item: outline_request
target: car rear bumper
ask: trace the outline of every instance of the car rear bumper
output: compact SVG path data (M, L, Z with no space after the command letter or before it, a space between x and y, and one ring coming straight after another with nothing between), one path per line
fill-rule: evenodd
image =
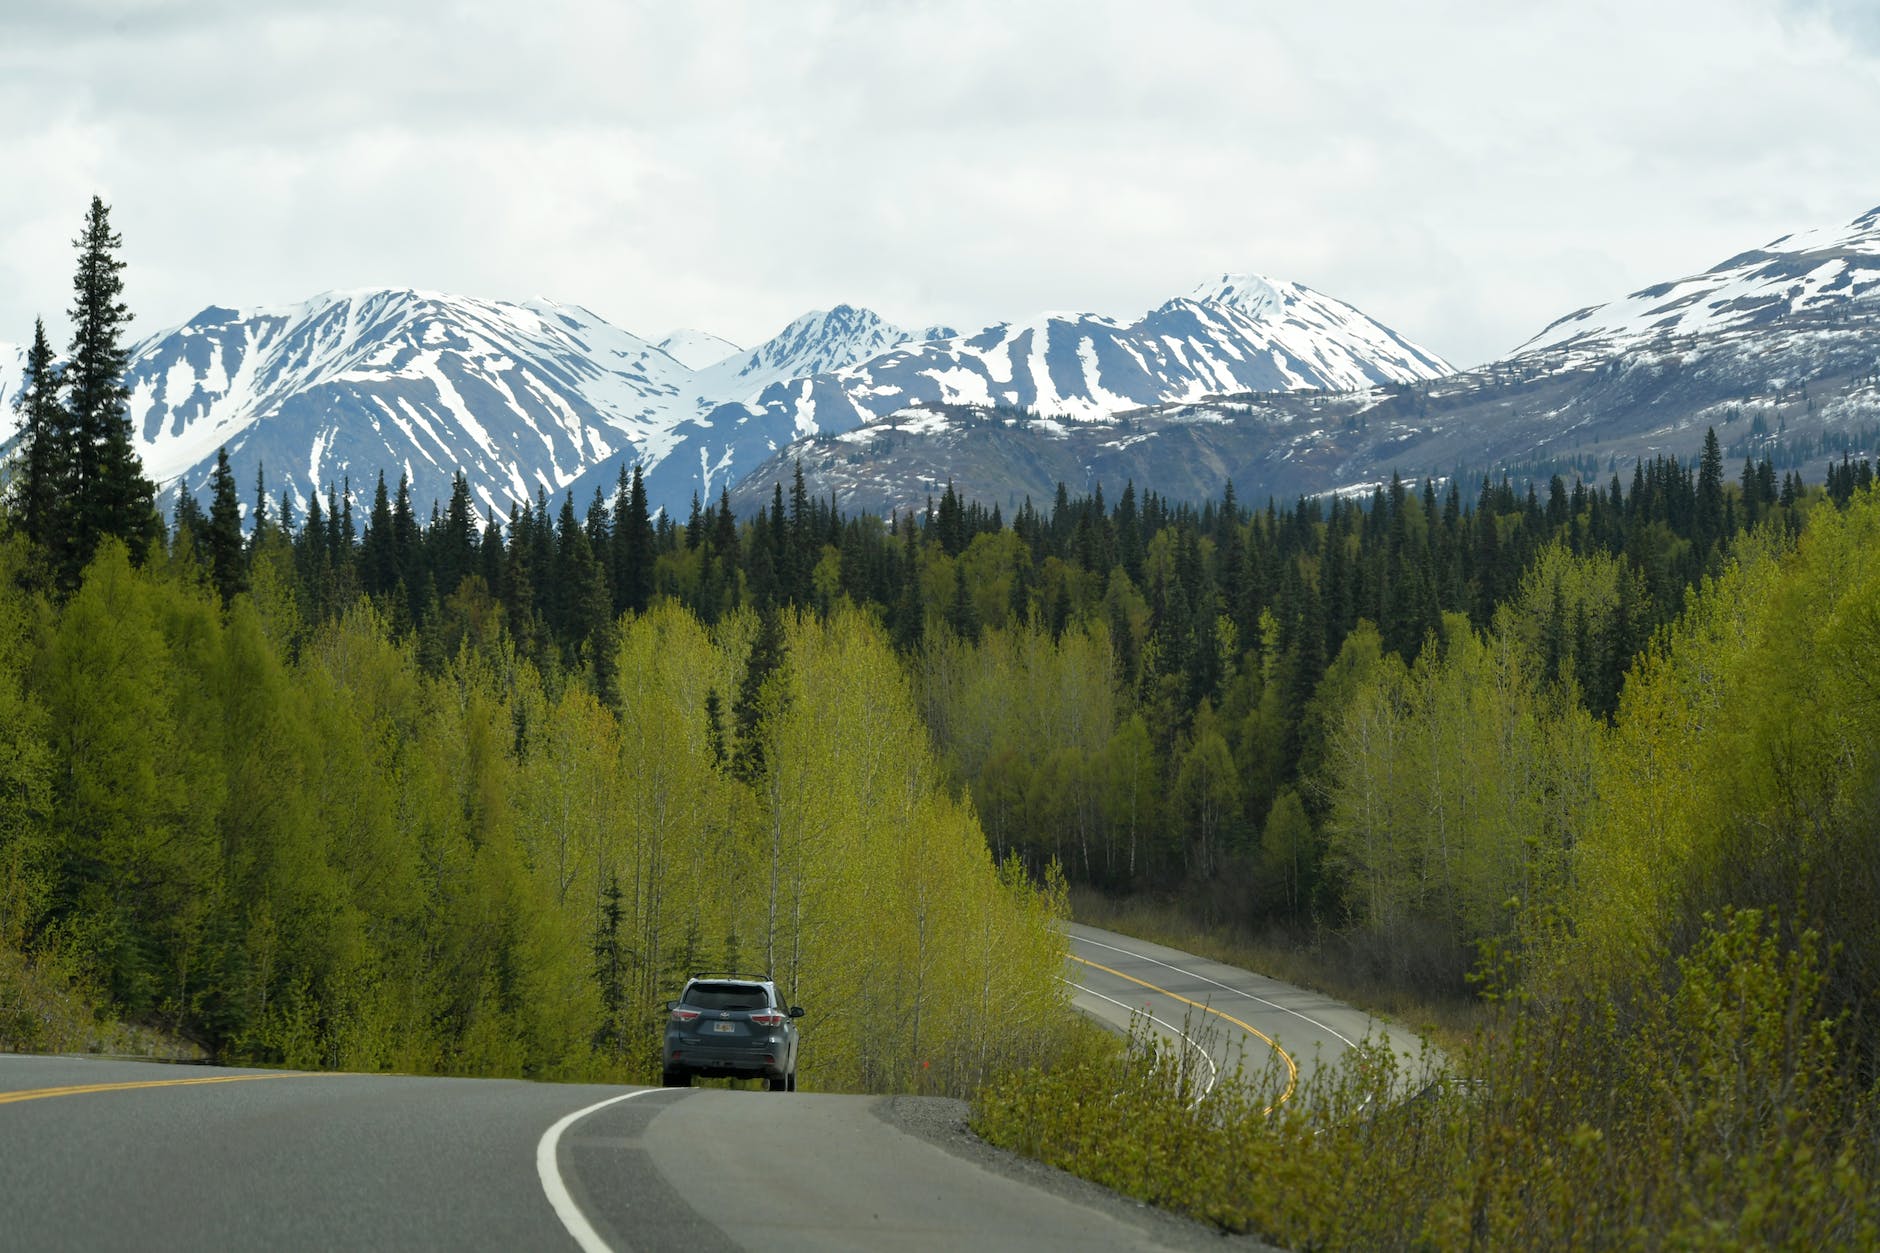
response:
M676 1051L669 1046L663 1053L664 1068L670 1071L681 1071L704 1077L782 1077L786 1075L787 1058L783 1053L764 1049L715 1049L704 1047L691 1047L681 1044Z

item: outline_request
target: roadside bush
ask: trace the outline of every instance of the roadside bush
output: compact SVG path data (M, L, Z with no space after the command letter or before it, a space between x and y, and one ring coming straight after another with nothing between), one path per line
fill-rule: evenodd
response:
M1413 1092L1388 1050L1361 1048L1308 1077L1290 1098L1275 1106L1272 1073L1238 1076L1197 1099L1176 1058L1137 1039L1122 1055L1007 1078L979 1094L974 1125L987 1139L1230 1231L1250 1231L1294 1249L1820 1249L1880 1247L1875 1093L1862 1085L1840 1037L1845 1022L1822 1011L1830 964L1812 932L1790 939L1765 914L1743 910L1719 917L1658 986L1636 988L1622 998L1566 989L1509 1000L1458 1066Z

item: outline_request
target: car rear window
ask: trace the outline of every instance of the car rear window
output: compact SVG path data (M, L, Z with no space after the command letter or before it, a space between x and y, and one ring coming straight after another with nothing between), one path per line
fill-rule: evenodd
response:
M683 1003L703 1009L728 1010L766 1009L768 1003L764 988L758 985L725 983L695 983L684 992Z

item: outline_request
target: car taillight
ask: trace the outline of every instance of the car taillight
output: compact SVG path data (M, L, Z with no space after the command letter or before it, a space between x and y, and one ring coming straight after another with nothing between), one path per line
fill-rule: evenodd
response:
M760 1011L751 1014L750 1020L753 1024L769 1028L782 1025L787 1018L782 1012L772 1011Z
M671 1011L671 1017L673 1021L688 1023L694 1021L700 1017L700 1010L681 1007Z

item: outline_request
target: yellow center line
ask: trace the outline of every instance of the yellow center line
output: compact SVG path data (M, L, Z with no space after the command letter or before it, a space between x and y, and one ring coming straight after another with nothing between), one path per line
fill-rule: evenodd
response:
M164 1080L151 1080L69 1086L0 1092L0 1105L63 1096L153 1088L218 1084L255 1080L297 1077L310 1077L308 1072L270 1072L266 1073Z
M1206 1004L1191 999L1134 976L1076 955L1066 953L1071 960L1147 989L1219 1018L1264 1041L1283 1061L1289 1072L1289 1081L1284 1092L1267 1112L1290 1099L1296 1090L1299 1069L1293 1057L1270 1036L1242 1020Z

